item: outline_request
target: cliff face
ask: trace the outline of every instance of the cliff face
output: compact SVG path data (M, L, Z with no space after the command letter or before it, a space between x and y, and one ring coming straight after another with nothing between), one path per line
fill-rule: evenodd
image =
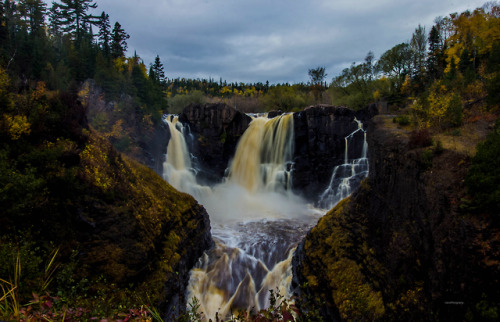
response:
M188 126L195 139L186 143L190 144L190 151L197 156L196 164L202 171L197 175L201 179L211 183L218 182L222 179L230 159L234 154L238 140L246 129L251 121L250 117L225 104L211 104L195 105L193 104L186 107L179 116L179 120L184 124Z
M108 142L93 134L80 154L82 171L79 176L85 186L85 203L79 204L78 217L68 229L74 229L75 245L85 251L77 258L82 265L75 272L76 276L89 277L103 275L111 282L122 286L132 282L136 285L131 292L143 297L146 290L149 296L165 315L169 316L183 309L185 301L184 297L190 270L204 251L212 245L209 219L205 209L190 196L175 190L151 170L115 152Z
M363 110L355 112L344 107L324 106L312 106L300 112L294 113L294 147L293 190L299 194L314 200L328 185L334 166L344 163L345 138L359 127L354 118L364 123L377 113L376 107L372 106ZM238 141L248 126L252 119L248 116L224 104L206 104L202 105L191 105L185 108L179 117L180 121L189 127L192 136L187 142L190 147L190 151L196 156L195 165L202 170L198 175L199 179L213 183L221 180L230 160L234 155ZM360 158L363 142L363 133L359 131L349 143L349 158ZM282 113L276 111L270 112L269 117L274 117Z
M498 298L499 255L497 251L499 236L498 224L491 217L466 214L460 208L461 198L465 196L464 180L469 162L467 157L452 151L435 152L430 148L409 148L407 132L392 127L384 117L375 117L368 131L370 174L359 190L325 215L309 233L294 256L294 286L303 285L304 309L318 308L326 320L352 319L383 320L458 320L488 317Z
M345 149L345 138L359 128L354 118L364 123L377 113L376 107L372 106L357 112L344 107L322 105L309 107L303 111L294 114L295 151L294 155L293 190L314 201L327 186L334 167L344 163ZM363 132L359 132L349 141L348 154L349 159L360 158L363 144Z

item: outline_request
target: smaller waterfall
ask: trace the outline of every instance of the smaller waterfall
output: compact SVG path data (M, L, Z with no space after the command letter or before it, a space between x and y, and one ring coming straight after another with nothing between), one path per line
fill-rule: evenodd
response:
M166 115L164 118L164 122L168 125L171 137L167 147L167 155L166 160L163 165L163 178L179 191L185 192L191 194L197 198L205 196L211 192L210 187L202 186L197 183L195 175L196 171L191 164L191 159L185 139L187 130L182 123L178 121L178 116L174 115Z
M363 128L363 124L355 118L355 120L358 124L358 129L345 137L345 149L344 164L334 167L332 175L328 186L319 198L318 207L325 209L331 209L341 200L349 196L352 192L368 174L369 167L368 164L367 153L368 145L366 139L366 132ZM364 140L360 158L354 159L349 162L348 155L348 147L349 141L353 138L356 133L362 131L363 133Z

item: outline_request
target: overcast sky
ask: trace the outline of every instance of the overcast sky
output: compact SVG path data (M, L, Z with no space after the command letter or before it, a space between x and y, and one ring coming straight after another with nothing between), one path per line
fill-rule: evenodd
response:
M486 0L139 0L96 0L99 12L104 11L109 14L112 26L117 20L131 37L128 41L130 55L135 50L148 66L159 54L167 77L204 78L212 77L217 80L221 77L230 82L246 82L295 83L308 81L308 69L320 66L326 67L328 82L353 62L361 62L369 51L373 51L376 58L395 45L409 40L416 27L421 24L429 31L436 17L481 7Z

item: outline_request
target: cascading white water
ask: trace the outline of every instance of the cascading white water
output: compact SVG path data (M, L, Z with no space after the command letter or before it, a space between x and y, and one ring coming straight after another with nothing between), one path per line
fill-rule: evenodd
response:
M369 171L368 164L367 153L368 145L366 139L366 132L363 128L363 124L355 118L355 120L358 124L358 129L357 129L349 135L345 137L345 151L344 164L334 167L332 175L328 186L321 195L318 202L318 207L325 209L330 209L343 199L350 195L355 188L358 187L361 180L367 176ZM363 132L364 139L360 158L354 159L349 162L348 153L348 143L359 131Z
M214 318L216 311L221 318L227 316L234 308L258 310L269 306L269 290L278 288L282 295L287 295L291 279L291 260L294 248L316 222L322 213L291 192L291 177L293 149L293 115L287 114L271 119L260 116L255 117L240 140L225 182L210 188L198 185L195 179L194 170L190 168L189 157L184 138L185 130L175 117L169 116L163 119L169 126L171 137L167 150L167 160L164 165L164 178L178 189L193 194L206 209L210 216L213 237L217 246L205 254L191 273L191 278L188 288L188 301L196 297L206 318ZM174 154L183 154L182 158Z
M211 190L209 187L199 185L196 180L195 173L191 166L191 162L189 153L185 139L186 131L185 127L178 120L178 116L172 115L166 115L164 118L164 122L168 125L171 138L170 139L167 148L166 160L163 165L163 178L179 191L189 193L198 199L210 194Z

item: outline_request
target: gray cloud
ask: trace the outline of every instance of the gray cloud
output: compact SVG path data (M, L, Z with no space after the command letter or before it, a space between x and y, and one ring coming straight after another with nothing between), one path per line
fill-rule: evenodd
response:
M409 39L419 23L430 29L435 17L480 7L484 0L382 0L378 1L358 0L195 0L98 0L98 12L107 11L112 22L118 21L131 36L128 42L131 54L135 49L148 65L158 54L164 64L166 75L171 78L181 77L192 78L220 78L240 82L302 82L308 80L307 72L309 68L325 65L329 78L338 74L353 62L361 62L370 49L378 57L393 46Z

